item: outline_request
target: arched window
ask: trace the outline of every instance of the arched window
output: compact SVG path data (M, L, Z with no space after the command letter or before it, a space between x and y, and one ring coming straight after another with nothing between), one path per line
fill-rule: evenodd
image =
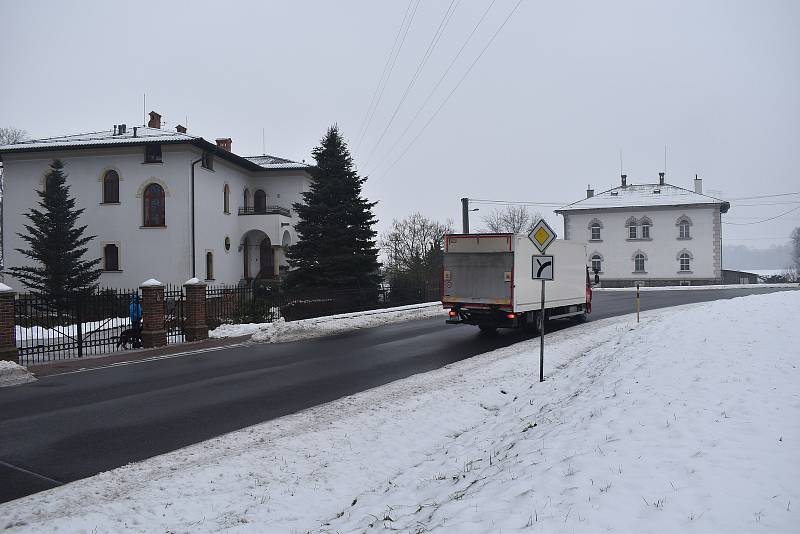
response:
M679 259L680 271L684 272L686 271L690 271L690 255L687 253L681 253Z
M146 188L143 195L144 226L149 227L161 227L165 226L165 195L163 187L156 183L151 183Z
M590 231L590 240L594 240L597 241L601 240L601 232L603 225L601 221L597 218L593 218L588 224L588 228Z
M597 273L602 271L602 257L598 254L594 254L591 258L591 268L593 272Z
M691 228L692 223L691 219L687 215L683 215L677 219L676 224L678 226L679 232L678 239L691 239L690 226Z
M119 251L117 246L113 244L108 244L103 247L103 260L104 258L103 270L108 271L119 271Z
M637 239L638 235L637 234L637 221L635 217L629 217L625 223L625 225L628 229L628 239Z
M228 236L226 236L224 240L224 247L226 252L229 252L230 250L231 244L230 237Z
M224 209L224 213L228 214L229 212L230 214L230 189L228 184L225 184L223 190L224 200L223 198Z
M108 170L103 177L103 203L119 203L119 174L114 170Z
M266 193L260 189L255 192L254 197L254 211L257 213L262 213L266 211Z
M643 253L639 252L634 255L634 268L635 272L645 272L645 263L646 257Z
M206 280L214 280L213 265L213 253L209 251L206 254Z
M679 238L686 239L690 238L690 224L687 220L682 220L679 225Z
M246 188L244 191L244 208L248 208L252 207L251 199L251 195L250 190Z
M645 215L639 222L641 226L641 239L650 239L651 237L650 233L650 229L652 225L652 221L647 217Z

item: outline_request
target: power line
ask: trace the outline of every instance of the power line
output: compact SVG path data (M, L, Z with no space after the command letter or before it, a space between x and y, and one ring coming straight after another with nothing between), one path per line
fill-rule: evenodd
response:
M769 221L774 220L800 209L800 206L796 206L796 207L776 216L765 219L758 221L743 223L727 222L723 222L723 224L734 225L747 225L758 224Z
M383 82L384 77L386 73L403 29L411 7L413 0L410 0L398 31L389 54L387 58L382 72L377 85L374 91L368 108L360 126L357 138L357 142L360 142L364 129L366 123L373 106L378 93Z
M400 155L390 166L384 173L384 175L389 173L394 167L404 156L431 123L468 76L474 67L517 10L522 2L522 0L518 0L509 14L503 22L497 29L490 39L451 91L418 133L406 147Z
M381 166L389 155L393 153L395 149L405 137L406 134L415 122L430 100L436 92L476 32L478 28L485 19L496 0L492 0L467 37L433 88L429 93L401 134L386 153L386 155L376 164L376 169Z
M733 198L728 200L748 200L765 198L780 197L785 196L800 195L800 192L792 192L788 193L774 194L757 196L745 197Z
M376 111L379 106L380 101L387 86L398 57L406 38L421 0L417 0L411 13L399 44L392 60L384 83L380 90L376 101L363 132L356 145L356 149L358 148L367 132ZM410 0L409 7L413 1L414 0ZM401 31L403 29L401 25Z
M798 201L780 201L759 203L733 204L737 207L744 207L763 206L786 205L800 204L800 200Z
M565 205L565 203L547 202L536 202L514 201L497 200L485 199L477 199L469 198L470 203L483 204L490 204L513 205L523 205L546 206L556 206L560 207Z
M367 157L370 158L380 144L394 120L401 106L402 106L431 55L457 7L461 0L451 0L450 4L425 52L419 63L415 72L405 90L401 98L380 136Z

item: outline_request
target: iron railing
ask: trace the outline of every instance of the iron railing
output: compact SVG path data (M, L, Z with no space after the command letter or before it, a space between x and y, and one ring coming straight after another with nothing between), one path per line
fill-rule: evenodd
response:
M280 207L282 206L270 205L272 206L256 207L251 206L249 207L238 207L238 215L248 215L271 214L283 215L287 217L291 217L291 212L288 208Z
M130 328L129 309L132 296L138 290L112 289L103 289L56 299L21 293L15 300L15 332L20 362L26 364L55 360L92 356L122 350L117 346L121 332Z
M180 343L185 341L185 295L181 286L166 286L164 294L164 320L167 339L167 343Z

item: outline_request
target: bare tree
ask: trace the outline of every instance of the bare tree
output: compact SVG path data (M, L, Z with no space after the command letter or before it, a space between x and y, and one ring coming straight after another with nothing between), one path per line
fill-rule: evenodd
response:
M0 127L0 146L10 144L18 143L27 139L27 131L12 127ZM2 271L4 263L2 254L4 249L3 232L2 226L3 214L4 181L3 174L3 166L0 162L0 271Z
M532 214L526 206L522 205L509 205L502 209L495 209L486 216L482 217L484 223L490 232L501 233L529 233L539 218L541 218L541 214L537 212Z
M27 132L24 130L12 127L0 127L0 145L4 145L18 143L23 141L27 139Z
M792 232L790 237L792 246L792 257L791 257L794 269L800 272L800 227L796 227Z
M442 223L427 218L418 212L402 220L394 220L390 231L381 236L380 245L387 259L385 265L388 271L402 271L409 272L416 271L423 267L426 259L432 249L441 249L443 236L452 232L452 219Z

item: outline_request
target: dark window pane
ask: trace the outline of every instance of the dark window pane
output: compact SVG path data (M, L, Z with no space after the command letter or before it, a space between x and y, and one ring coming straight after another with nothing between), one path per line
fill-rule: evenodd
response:
M116 171L111 170L106 173L103 180L103 203L119 203L119 176Z
M162 162L162 151L160 145L153 145L149 144L145 146L145 163L158 163Z
M116 245L111 244L104 246L104 267L106 271L115 271L119 270L119 261L118 248Z
M144 195L144 226L165 226L165 214L164 189L158 184L152 183L146 189Z

